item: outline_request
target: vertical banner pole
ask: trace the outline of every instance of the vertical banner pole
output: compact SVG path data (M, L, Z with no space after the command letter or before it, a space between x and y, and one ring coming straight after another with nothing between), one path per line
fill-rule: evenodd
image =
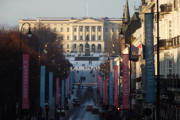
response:
M145 16L145 58L146 62L145 71L146 69L145 74L145 78L146 82L145 87L145 102L148 103L154 103L155 101L155 86L154 69L154 48L153 31L153 15L154 17L153 13L146 13Z
M118 70L118 66L116 65L114 65L114 106L116 106L117 108L118 104L118 77L119 79Z
M109 105L112 106L113 106L113 73L111 72L109 72Z
M22 71L23 69L22 74L22 109L29 109L29 55L27 54L23 54L23 64L22 62L23 66L22 64Z
M41 73L40 86L40 107L43 108L44 108L45 104L45 66L41 66Z
M129 55L127 54L123 54L123 60L122 67L123 71L122 69L123 73L122 71L123 75L122 86L122 93L123 93L122 97L123 101L122 99L123 109L129 109L130 106L129 105L130 102L129 99L130 86L129 81L129 63L128 65L129 61Z
M53 103L53 72L49 72L49 105L52 105Z
M58 106L60 103L60 89L59 84L60 86L59 82L59 78L56 78L56 105Z
M64 105L64 80L62 80L61 83L61 105Z

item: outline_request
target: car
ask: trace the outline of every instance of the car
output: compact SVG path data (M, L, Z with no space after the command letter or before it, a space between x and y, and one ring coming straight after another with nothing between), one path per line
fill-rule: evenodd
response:
M75 99L74 98L72 102L73 106L80 106L80 100L76 98Z
M99 113L99 109L96 107L94 107L92 111L93 114L98 114Z
M86 106L86 111L91 111L93 109L93 105L90 104Z

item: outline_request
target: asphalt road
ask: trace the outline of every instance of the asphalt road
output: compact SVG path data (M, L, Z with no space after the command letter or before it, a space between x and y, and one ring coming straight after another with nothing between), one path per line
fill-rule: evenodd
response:
M75 88L76 93L75 93L77 98L81 100L80 101L81 105L79 107L75 107L70 116L68 119L69 120L99 120L99 116L98 114L94 114L90 111L86 111L86 106L90 104L94 106L96 106L97 100L97 93L96 95L97 88L96 84L94 84L91 86L85 86L87 85L83 86L84 85L82 84L82 86L78 87L77 85ZM92 75L96 73L95 72L91 72L88 70L84 71L81 71L77 72L76 76L76 80L78 80L75 82L79 82L81 76L85 76L86 78L87 79L81 82L84 83L88 84L89 83L96 83L96 81L95 76Z

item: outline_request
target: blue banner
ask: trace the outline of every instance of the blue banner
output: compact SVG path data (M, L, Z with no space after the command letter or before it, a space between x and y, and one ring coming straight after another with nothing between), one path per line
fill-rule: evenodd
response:
M72 92L73 82L73 78L74 72L70 72L70 92Z
M45 66L41 66L41 71L40 76L41 74L40 79L40 106L42 109L45 105Z
M112 105L113 107L113 73L111 72L109 72L109 105Z
M64 80L61 80L61 105L64 105Z
M153 13L146 13L145 16L145 58L146 62L145 71L146 69L145 74L145 102L150 103L154 103L155 101L155 81L154 72L155 74L154 69L154 48L153 31L153 15L154 17Z
M52 105L53 103L53 72L49 72L49 105Z

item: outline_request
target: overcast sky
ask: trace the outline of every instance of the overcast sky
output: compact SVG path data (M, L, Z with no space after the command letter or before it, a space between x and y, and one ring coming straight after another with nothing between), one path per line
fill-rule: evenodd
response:
M122 13L124 8L125 0L0 0L0 25L5 24L12 26L18 25L18 20L21 19L26 18L47 17L82 17L87 16L86 7L87 9L87 2L88 4L88 16L91 17L116 17L120 18L122 17ZM131 16L134 11L134 6L139 6L141 2L140 1L142 0L129 0L129 6L131 14Z

